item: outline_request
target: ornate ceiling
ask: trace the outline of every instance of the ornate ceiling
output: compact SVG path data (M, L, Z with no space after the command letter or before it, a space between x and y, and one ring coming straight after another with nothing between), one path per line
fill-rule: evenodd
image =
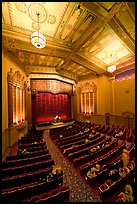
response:
M113 75L118 72L132 68L134 68L135 62L135 2L2 2L2 46L7 55L24 69L28 73L46 73L49 68L55 70L59 74L75 80L83 79L85 77L93 77L103 75ZM38 30L46 37L46 48L38 49L33 46L30 41L30 36L32 32ZM113 64L117 66L117 70L112 74L107 72L107 67ZM39 27L37 21L36 16L36 12L40 13Z

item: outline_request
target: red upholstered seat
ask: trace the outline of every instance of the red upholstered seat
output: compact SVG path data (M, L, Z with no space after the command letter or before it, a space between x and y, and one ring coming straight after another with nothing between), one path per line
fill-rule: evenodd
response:
M54 189L49 193L50 197L51 202L52 201L59 200L60 196L60 193L58 188L55 189Z
M30 201L30 202L34 202L40 199L40 196L35 196L31 198Z
M43 193L40 197L40 199L44 200L48 200L50 197L49 192L47 192Z
M60 195L60 200L63 201L66 199L69 199L70 190L68 186L64 185L65 186L61 186L59 189Z

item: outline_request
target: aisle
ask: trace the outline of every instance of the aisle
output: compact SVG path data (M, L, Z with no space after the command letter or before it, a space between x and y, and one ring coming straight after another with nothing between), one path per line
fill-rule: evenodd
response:
M70 190L70 196L69 198L71 202L101 202L100 199L95 196L85 184L84 182L76 173L72 168L69 163L63 156L60 152L56 147L50 138L48 130L45 130L43 136L44 140L45 139L47 147L49 151L52 156L52 157L56 163L61 165L63 169L63 184L69 186Z

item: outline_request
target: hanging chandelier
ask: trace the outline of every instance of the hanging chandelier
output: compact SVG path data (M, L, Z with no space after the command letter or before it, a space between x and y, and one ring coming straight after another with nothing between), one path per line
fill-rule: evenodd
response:
M31 43L37 48L44 48L46 44L46 39L44 35L38 31L36 31L32 33L31 36ZM37 13L36 12L38 19L38 29L39 27L39 15L41 14Z
M108 67L107 70L107 71L112 73L113 72L116 70L116 66L114 65L112 65Z

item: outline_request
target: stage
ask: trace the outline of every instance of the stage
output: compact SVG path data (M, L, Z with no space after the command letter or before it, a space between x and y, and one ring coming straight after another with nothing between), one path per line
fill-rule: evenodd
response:
M74 122L75 121L69 121L71 122L67 122L63 123L64 122L53 123L50 125L45 125L44 127L44 124L38 127L39 126L36 126L36 130L48 130L61 127L72 125Z

